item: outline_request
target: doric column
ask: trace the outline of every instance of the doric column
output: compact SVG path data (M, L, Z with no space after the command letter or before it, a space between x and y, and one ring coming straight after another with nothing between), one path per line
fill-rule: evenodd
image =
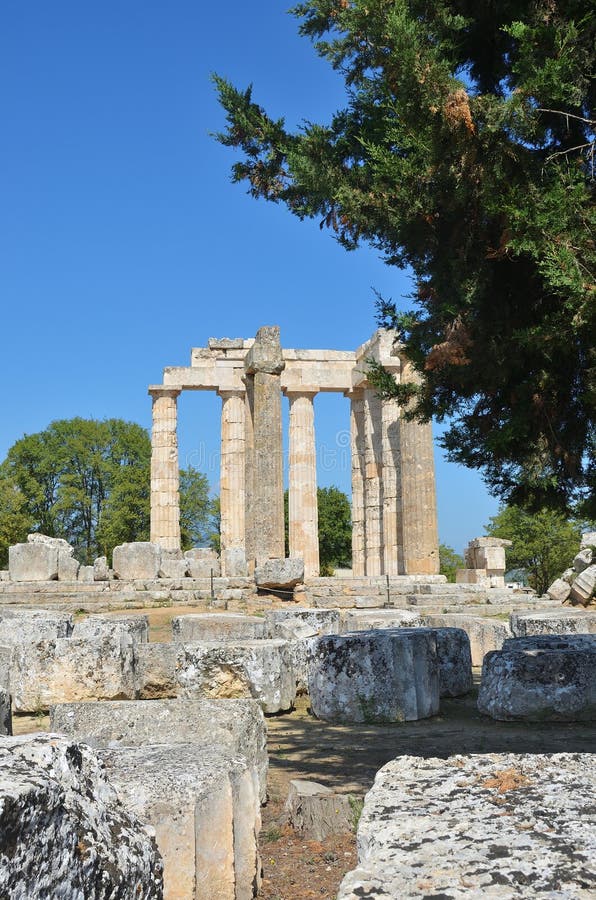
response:
M416 421L408 421L402 416L400 420L400 446L401 518L403 553L403 574L437 574L439 570L439 553L433 444L431 423L420 423ZM409 363L402 361L404 382L416 380L417 376Z
M400 447L400 432L399 409L397 401L393 399L382 400L382 444L383 510L384 574L393 575L401 574L401 529L399 521L401 515L399 487Z
M254 410L254 382L252 377L246 375L244 379L245 385L245 549L248 575L253 575L256 555L256 545L253 509L254 505L254 432L253 428Z
M287 392L290 405L289 428L289 548L290 556L298 556L304 559L305 576L310 577L319 576L318 514L315 433L313 401L317 391Z
M364 487L365 551L365 565L366 575L374 576L384 574L383 508L382 447L382 401L374 389L366 388L364 392L364 431L365 441L364 454L365 458Z
M247 388L252 398L252 431L253 435L252 468L251 526L254 537L254 552L257 565L271 558L285 558L283 491L283 460L280 374L286 366L283 360L277 325L259 328L253 345L248 352L245 361Z
M222 399L221 437L220 492L221 527L221 558L223 574L227 576L246 575L245 536L245 390L219 390L219 395Z
M352 571L354 576L362 576L366 575L365 564L365 532L364 509L364 471L365 467L364 456L365 439L364 434L364 399L362 390L354 390L349 393L350 401L351 460L352 490Z
M177 433L177 399L181 389L157 386L148 389L153 401L153 410L151 472L151 519L150 538L152 542L159 543L163 548L173 550L180 549L179 469Z

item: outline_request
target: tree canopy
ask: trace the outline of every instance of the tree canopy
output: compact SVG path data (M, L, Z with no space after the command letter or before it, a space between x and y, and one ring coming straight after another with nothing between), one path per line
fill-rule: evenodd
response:
M336 486L317 488L319 557L321 575L332 575L335 568L351 567L352 549L352 537L351 508L348 496ZM284 495L285 546L287 555L289 555L289 521L288 490Z
M293 133L253 101L251 89L240 90L218 76L215 80L229 125L219 140L243 153L233 167L233 180L247 183L252 196L283 203L299 218L315 217L349 250L366 241L381 252L388 265L411 268L414 278L413 309L405 311L390 298L379 298L380 322L396 328L421 382L396 388L374 372L380 390L401 398L412 416L452 420L441 442L452 460L481 469L491 490L507 502L564 508L581 501L586 515L596 508L596 437L595 433L596 381L595 165L596 19L592 0L436 0L307 0L294 8L300 31L345 79L348 103L325 125L308 123Z
M147 431L138 425L118 419L99 420L75 418L52 422L44 431L23 437L12 446L0 468L0 562L5 563L8 545L24 540L29 530L64 538L74 545L78 560L91 563L98 555L108 554L119 543L149 539L151 445ZM210 528L211 508L206 477L193 469L181 470L181 525L184 549L203 541Z
M440 574L445 575L448 582L455 583L457 570L465 568L464 558L454 550L451 546L444 544L440 544L439 548L440 570Z
M513 541L511 547L506 550L507 570L523 569L527 575L530 586L536 590L538 594L543 594L554 580L568 568L579 550L581 534L581 527L577 522L571 521L556 510L544 509L532 514L518 507L503 507L496 516L491 518L486 530L489 535Z

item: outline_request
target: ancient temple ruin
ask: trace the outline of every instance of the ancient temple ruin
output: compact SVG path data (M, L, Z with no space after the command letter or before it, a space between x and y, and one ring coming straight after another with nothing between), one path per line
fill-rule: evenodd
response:
M284 557L282 425L282 394L289 399L289 556L304 558L306 577L319 575L317 488L314 399L319 392L340 392L350 401L353 546L353 575L358 576L437 574L439 567L434 467L431 426L403 418L396 400L382 401L366 377L370 358L381 364L397 379L413 379L409 364L395 344L395 333L381 329L355 351L285 349L281 346L278 326L260 328L255 339L210 339L206 348L192 348L190 367L166 367L162 384L148 387L153 400L151 491L151 541L173 551L180 548L177 431L177 397L184 390L211 390L222 398L221 437L221 557L224 576L243 576L268 559Z

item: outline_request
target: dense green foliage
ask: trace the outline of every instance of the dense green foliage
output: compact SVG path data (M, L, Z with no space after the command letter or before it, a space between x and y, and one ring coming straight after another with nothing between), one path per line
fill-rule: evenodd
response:
M456 579L456 573L457 569L463 569L465 565L463 557L459 554L451 547L441 543L439 548L440 570L440 574L445 575L449 583L455 583Z
M114 545L128 541L149 540L149 475L151 448L148 434L141 426L118 419L100 421L75 418L53 422L44 431L23 437L12 446L0 468L0 564L6 564L8 545L24 540L29 530L64 538L74 545L77 558L83 563L90 562L99 555L110 555ZM206 477L192 469L181 470L181 523L185 548L203 540L210 527L210 505Z
M570 566L580 546L581 530L580 525L567 519L559 511L544 509L532 514L518 507L503 507L496 516L491 518L486 530L488 535L510 540L514 543L506 551L507 571L519 569L526 571L529 584L540 594L544 593L552 582Z
M442 441L451 459L482 470L492 491L508 502L565 508L581 500L585 515L595 508L596 304L594 178L596 27L593 0L435 0L307 0L294 8L302 34L314 41L317 52L345 77L349 100L328 125L306 124L295 134L253 102L250 89L241 92L219 77L216 82L229 125L219 139L244 155L233 167L233 179L247 182L252 195L283 203L299 218L315 217L349 250L365 241L381 251L388 264L413 269L415 309L402 313L393 302L379 299L381 323L396 327L422 382L395 389L375 373L380 387L410 403L410 415L453 419Z
M351 505L347 495L335 486L317 489L318 516L319 555L320 571L321 575L332 575L335 568L351 567L352 545ZM289 555L289 527L288 490L284 495L285 546L287 555Z

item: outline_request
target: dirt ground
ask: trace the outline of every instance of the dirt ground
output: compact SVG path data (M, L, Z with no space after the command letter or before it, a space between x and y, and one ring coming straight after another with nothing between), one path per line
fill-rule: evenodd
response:
M596 752L596 728L577 724L540 724L522 725L496 722L480 715L475 706L480 673L478 669L475 673L476 690L465 697L441 701L441 715L416 722L392 725L330 725L314 718L308 709L308 698L300 697L293 712L267 718L269 760L268 801L263 809L260 842L263 865L263 881L258 900L335 900L339 885L345 873L357 865L355 833L333 837L321 842L306 840L287 825L283 810L290 779L305 779L320 782L337 791L351 796L355 814L378 769L396 756L446 757L455 754L507 752L525 753ZM170 618L181 613L180 607L137 611L149 616L151 641L170 640ZM47 717L18 716L14 722L15 733L48 729Z

